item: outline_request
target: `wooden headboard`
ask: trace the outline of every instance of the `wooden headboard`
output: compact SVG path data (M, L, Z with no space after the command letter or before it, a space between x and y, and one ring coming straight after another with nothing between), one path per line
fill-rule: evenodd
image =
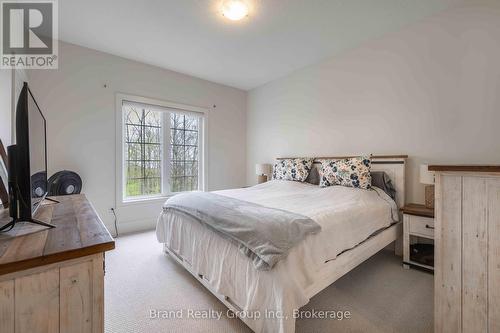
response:
M399 209L405 205L405 168L407 155L371 155L372 160L371 171L383 171L387 173L391 180L396 190L396 203ZM331 157L315 157L314 164L320 164L319 159L341 159L355 157L357 156L335 156ZM279 160L288 158L278 158Z
M372 159L371 171L383 171L387 173L391 180L396 190L396 203L398 208L402 208L405 204L405 169L407 156L402 155L402 156L387 157L383 156L373 156Z

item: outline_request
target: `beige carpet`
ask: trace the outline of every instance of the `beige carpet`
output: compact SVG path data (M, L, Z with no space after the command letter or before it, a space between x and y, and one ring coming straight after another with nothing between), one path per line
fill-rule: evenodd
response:
M220 320L210 319L150 319L150 309L170 310L191 309L225 311L225 307L186 271L167 256L163 254L153 232L146 232L117 238L116 250L106 253L105 302L105 329L106 333L125 332L215 332L250 332L246 325L237 319L224 317ZM400 258L387 251L382 251L355 269L313 298L303 309L330 310L348 310L351 314L351 319L342 321L321 319L311 320L297 320L296 332L432 332L433 322L433 276L428 273L415 270L404 270L401 266Z

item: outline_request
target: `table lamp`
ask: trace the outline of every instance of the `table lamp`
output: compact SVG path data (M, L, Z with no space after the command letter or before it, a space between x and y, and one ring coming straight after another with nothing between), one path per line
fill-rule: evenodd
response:
M256 175L258 175L258 184L260 184L265 182L268 180L268 176L270 175L272 168L271 164L256 164Z
M434 207L434 173L428 170L428 165L423 163L420 167L420 183L425 184L426 184L425 189L425 206L428 208L433 209Z

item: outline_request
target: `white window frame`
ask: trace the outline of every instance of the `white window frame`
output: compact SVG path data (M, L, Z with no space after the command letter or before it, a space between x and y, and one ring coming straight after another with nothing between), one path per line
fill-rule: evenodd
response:
M200 146L199 159L199 177L198 182L200 191L206 191L208 187L207 171L208 151L208 109L189 105L121 93L116 94L116 111L115 115L116 125L116 159L115 163L116 169L116 206L123 206L147 202L158 201L162 202L177 193L167 191L169 188L169 170L167 170L168 164L162 163L162 194L140 197L126 198L124 191L126 179L124 162L125 150L124 137L125 131L123 110L122 105L124 101L135 103L150 105L153 110L156 106L157 111L169 113L169 111L177 113L194 114L200 118L199 133ZM165 154L170 144L170 121L167 122L167 117L162 117L163 125L163 133L162 140L163 145L162 154L162 161L164 161Z

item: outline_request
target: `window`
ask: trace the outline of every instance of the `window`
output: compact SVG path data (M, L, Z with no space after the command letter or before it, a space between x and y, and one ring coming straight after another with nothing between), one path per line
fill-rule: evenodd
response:
M129 197L153 195L157 195L162 193L161 183L162 183L161 175L162 171L161 159L162 153L162 114L145 108L124 105L125 123L125 164L126 176L125 197Z
M195 117L172 113L170 116L170 145L171 143L170 169L171 191L176 192L198 190L198 147L199 129L198 118Z
M146 199L166 196L172 193L197 190L203 190L203 131L204 117L203 113L147 103L142 103L131 100L121 99L120 104L122 141L121 139L122 179L122 201Z

